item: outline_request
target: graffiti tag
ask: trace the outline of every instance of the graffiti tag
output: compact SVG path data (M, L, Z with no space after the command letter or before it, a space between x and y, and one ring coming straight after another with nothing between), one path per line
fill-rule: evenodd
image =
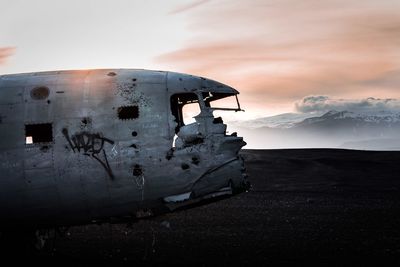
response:
M70 147L74 153L84 153L82 154L93 158L100 163L105 170L108 174L111 179L115 179L111 168L108 162L107 156L104 147L105 143L114 144L114 141L104 137L98 133L81 132L70 136L67 129L63 129L62 132L68 142ZM101 158L101 154L103 154L103 159Z

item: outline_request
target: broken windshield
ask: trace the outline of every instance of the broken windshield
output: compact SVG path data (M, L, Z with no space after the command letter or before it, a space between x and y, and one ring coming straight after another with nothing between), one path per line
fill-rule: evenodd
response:
M206 93L202 93L203 99L206 106L211 108L214 110L224 110L241 111L240 105L237 96L237 94L229 93L224 93L204 92Z
M200 113L200 109L198 97L195 93L181 93L179 94L175 94L171 96L171 111L174 117L177 124L175 131L176 133L179 132L180 127L194 122L195 120L193 117Z

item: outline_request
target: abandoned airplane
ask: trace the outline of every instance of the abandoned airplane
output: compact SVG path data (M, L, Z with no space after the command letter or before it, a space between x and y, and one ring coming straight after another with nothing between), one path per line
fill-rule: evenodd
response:
M205 200L209 200L219 196L235 194L249 188L243 161L238 152L246 143L234 133L226 134L226 126L220 117L214 117L213 112L218 109L236 111L241 110L237 97L238 91L221 83L200 77L170 72L143 70L114 69L110 70L92 70L58 71L8 75L0 76L0 227L16 226L34 229L94 223L129 221L170 211ZM186 106L196 106L200 112L192 123L185 123ZM230 108L221 108L213 104L224 98L233 98L236 105Z

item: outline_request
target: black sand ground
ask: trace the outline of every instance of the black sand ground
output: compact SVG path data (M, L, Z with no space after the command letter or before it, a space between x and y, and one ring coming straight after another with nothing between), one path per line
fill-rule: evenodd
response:
M308 263L338 265L376 265L383 262L400 263L400 152L367 152L344 150L315 149L311 150L243 150L252 187L250 192L204 206L167 215L133 224L131 228L121 225L98 225L70 228L64 237L57 236L55 240L51 240L37 258L38 261L72 265L92 263L96 264L159 265L175 264L184 265L243 265L261 263L265 265Z

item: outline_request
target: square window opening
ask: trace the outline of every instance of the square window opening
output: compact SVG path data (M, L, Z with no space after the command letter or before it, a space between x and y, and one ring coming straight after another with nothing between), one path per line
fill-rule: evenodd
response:
M123 107L119 107L117 111L118 113L118 118L122 120L126 120L135 119L139 117L139 110L138 106L125 106Z
M25 132L26 144L45 143L52 142L53 140L52 124L50 123L47 123L43 124L33 124L25 125Z

